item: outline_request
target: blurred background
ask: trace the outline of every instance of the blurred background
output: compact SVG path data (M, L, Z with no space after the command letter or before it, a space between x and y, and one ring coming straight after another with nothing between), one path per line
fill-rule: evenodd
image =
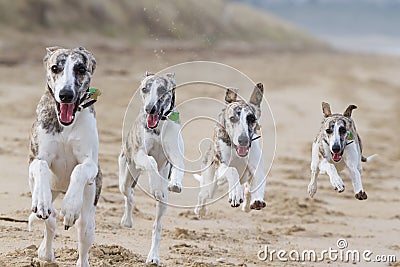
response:
M0 0L0 138L0 243L0 266L30 266L42 234L40 226L30 233L26 231L26 219L29 215L30 199L27 176L28 135L35 116L36 106L45 89L45 74L42 64L46 46L76 47L83 46L94 53L98 64L91 84L104 92L96 105L100 144L99 159L104 175L103 191L96 214L97 227L92 266L122 266L115 262L125 263L129 266L141 266L150 245L150 235L154 209L152 200L137 189L134 215L135 231L118 227L122 215L123 199L118 189L117 164L125 111L145 71L157 72L178 63L199 60L209 60L229 65L246 74L252 81L264 83L266 99L271 109L264 103L261 124L265 125L264 148L267 164L274 162L268 174L266 193L267 208L260 212L245 213L229 207L225 198L210 206L208 218L198 220L191 209L170 208L164 218L164 229L160 252L162 261L168 266L260 266L255 255L262 244L270 244L272 249L326 249L335 245L338 237L346 237L351 248L370 249L377 253L399 255L400 211L400 147L398 143L400 108L400 0L169 0L24 0L16 1ZM364 166L363 183L368 196L368 201L356 201L348 174L342 175L347 190L339 195L333 190L326 175L320 175L319 188L314 200L308 199L307 190L310 175L311 143L319 129L322 115L321 101L330 102L333 112L343 112L350 103L359 107L352 113L363 141L365 157L377 153L379 157ZM184 129L186 153L190 159L200 159L202 151L199 147L201 140L212 136L213 124L195 123ZM55 244L60 266L74 266L76 239L74 231L59 231ZM177 104L197 96L223 100L224 92L206 85L197 85L177 93ZM189 105L183 109L186 117L202 114L204 110L217 115L208 105ZM240 93L247 97L253 88L241 85ZM196 186L196 181L188 173L184 179L189 185ZM388 263L375 263L370 266L388 266ZM197 193L188 195L195 203ZM236 86L233 77L227 86ZM329 262L333 266L343 266L338 263ZM289 262L284 266L299 266ZM326 266L326 261L314 266Z

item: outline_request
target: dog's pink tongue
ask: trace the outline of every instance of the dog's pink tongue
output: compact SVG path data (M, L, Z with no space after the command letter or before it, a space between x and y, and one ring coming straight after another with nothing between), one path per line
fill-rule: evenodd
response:
M333 160L338 161L341 159L341 154L339 153L333 153Z
M76 104L66 104L60 103L60 120L64 123L68 123L72 122L73 118L73 112L75 105Z
M248 146L237 146L237 152L239 156L246 156L248 152Z
M157 114L148 114L147 119L147 125L149 128L153 128L156 127L157 123L158 123L159 115Z

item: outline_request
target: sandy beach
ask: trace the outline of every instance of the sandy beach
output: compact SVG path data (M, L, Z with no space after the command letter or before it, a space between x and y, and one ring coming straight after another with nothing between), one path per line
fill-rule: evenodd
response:
M229 65L248 75L254 82L264 82L265 96L270 105L276 125L276 136L266 110L265 117L266 133L263 137L267 168L272 161L274 144L277 150L267 181L265 199L268 205L264 210L247 213L230 207L226 197L209 206L208 215L199 221L191 208L169 207L164 219L160 254L162 266L328 266L348 266L353 263L326 260L322 262L261 262L256 254L265 244L271 249L295 250L337 248L337 239L345 238L349 249L370 250L376 255L396 255L400 261L400 148L397 134L400 130L400 93L399 58L334 52L292 52L238 51L223 49L217 51L169 49L137 47L110 44L87 46L94 54L98 62L92 85L104 91L96 105L100 144L99 161L104 173L103 190L96 212L96 236L90 257L91 266L143 266L150 246L151 230L154 217L154 201L138 188L135 192L134 229L122 228L119 224L123 211L123 197L118 190L117 159L120 149L124 114L130 100L139 85L140 78L146 70L157 72L174 64L196 60L211 60ZM0 62L0 176L0 266L74 266L77 258L77 240L75 228L65 231L59 219L54 244L57 264L46 265L37 260L36 250L42 239L43 223L35 223L32 232L28 232L27 219L30 213L31 200L28 184L28 136L35 114L36 105L45 89L45 75L41 60L45 50L39 45L30 51L21 52L21 48L9 49L8 58L13 60ZM340 194L333 190L326 175L320 175L318 192L313 200L308 197L307 188L310 177L311 143L319 129L322 116L321 101L330 102L333 112L343 112L349 104L356 104L359 108L352 113L363 142L365 155L380 154L372 162L364 164L362 178L369 200L361 201L355 200L351 182L347 173L342 176L347 189ZM212 135L212 123L199 121L185 128L184 134L187 159L196 159L200 157L198 149L199 141ZM177 90L177 104L202 95L223 101L223 92L204 86L195 86L190 90ZM188 172L184 182L190 193L171 196L176 203L192 205L197 199L197 183ZM183 121L203 113L204 105L182 106ZM399 263L374 263L367 266L400 266ZM244 95L250 95L251 89L236 85ZM207 110L217 118L219 108ZM59 199L54 203L57 210L62 207ZM366 266L362 261L355 266Z

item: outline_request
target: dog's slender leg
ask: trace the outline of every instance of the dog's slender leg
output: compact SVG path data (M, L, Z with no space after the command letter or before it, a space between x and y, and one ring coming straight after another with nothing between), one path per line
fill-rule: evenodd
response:
M86 184L84 188L83 197L83 203L79 218L77 222L78 244L78 249L79 255L76 266L81 267L89 267L89 250L94 241L95 229L95 221L94 217L96 208L94 204L95 194L95 183L90 184Z
M345 189L344 183L343 182L338 173L334 164L329 163L326 159L324 159L320 162L319 167L319 168L322 172L326 172L330 178L330 181L335 190L336 190L340 193L344 191Z
M261 147L258 141L253 142L249 156L248 167L250 171L253 176L253 180L251 184L251 196L250 209L254 209L259 210L267 206L264 200L264 196L266 181L266 176L264 172L264 164Z
M206 205L207 199L212 199L214 195L215 191L217 187L217 180L215 176L215 168L214 164L210 165L207 169L203 170L202 174L199 179L200 179L200 191L198 197L198 202L194 210L195 214L197 214L200 218L205 216L207 211L207 209Z
M344 160L349 170L349 174L352 181L352 183L355 195L355 198L359 200L363 200L367 199L367 195L364 190L362 185L361 176L360 165L361 165L359 157L359 152L357 151L350 145L347 149L346 153L344 153Z
M349 166L349 168L350 178L351 178L354 190L355 196L358 200L363 200L367 199L367 195L364 190L362 184L361 179L361 175L359 171L356 167L357 166Z
M148 172L158 172L157 162L155 160L152 156L148 156L141 148L136 154L134 160L136 167L142 170L144 170Z
M38 218L45 219L49 218L52 208L52 195L50 187L50 180L52 175L50 171L48 163L44 160L34 159L31 163L29 167L29 180L32 196L32 210Z
M54 251L52 247L52 241L54 240L56 228L56 220L55 213L54 215L50 215L50 216L45 222L44 234L44 238L40 245L38 249L38 258L41 260L49 262L55 262Z
M41 260L49 262L53 262L55 261L54 252L52 245L53 240L54 240L56 228L56 220L57 212L53 210L50 216L45 222L44 234L44 238L40 245L38 249L38 258ZM60 193L58 192L52 192L52 201L54 201L58 195Z
M244 188L244 201L243 205L242 210L246 212L250 212L251 192L251 186L248 181L243 184ZM252 177L249 179L253 179Z
M154 176L150 176L150 185L154 194L156 201L156 209L155 220L153 225L152 234L152 242L150 250L145 263L152 263L158 265L160 261L159 254L159 247L161 238L162 226L162 217L165 213L167 208L168 196L168 186L167 179L170 167L168 163L161 171L160 174L161 177Z
M171 125L172 129L164 132L162 142L163 140L163 147L169 162L172 164L170 179L168 187L168 190L173 192L180 193L182 189L182 182L184 174L184 143L181 135L179 134L180 130L180 126L174 123L175 124Z
M135 180L139 174L139 173L133 163L129 164L124 154L121 152L119 159L119 186L120 192L124 195L125 203L125 209L124 214L121 220L121 225L125 227L132 227L133 223L133 219L132 214L134 199L133 192L133 188L135 181L132 175L136 175Z
M239 174L236 168L230 167L223 163L222 163L217 170L218 178L216 179L219 179L224 176L226 177L228 182L229 188L229 201L231 205L231 207L239 207L240 205L243 201L243 192L242 187L240 183L240 179Z
M61 213L64 218L64 222L65 230L72 226L79 217L79 215L81 212L83 201L83 195L85 187L96 177L98 170L98 165L91 160L92 159L88 159L80 164L76 165L73 171L72 171L70 183L68 189L64 198Z
M312 149L312 153L311 170L311 180L308 186L308 193L312 199L315 194L317 190L317 180L319 172L319 168L318 164L319 162L318 145L317 143L313 143Z

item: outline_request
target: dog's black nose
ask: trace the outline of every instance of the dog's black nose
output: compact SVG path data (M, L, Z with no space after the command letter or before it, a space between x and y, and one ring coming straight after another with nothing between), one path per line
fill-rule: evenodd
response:
M247 146L249 143L249 139L247 135L243 134L241 134L238 139L238 142L240 146Z
M340 147L339 144L335 143L332 147L332 152L337 153L341 152L340 151Z
M74 97L74 92L71 90L62 89L59 94L59 97L62 102L68 103L72 101Z
M156 114L157 112L157 107L156 105L152 105L150 104L146 106L145 109L146 113L151 114Z

